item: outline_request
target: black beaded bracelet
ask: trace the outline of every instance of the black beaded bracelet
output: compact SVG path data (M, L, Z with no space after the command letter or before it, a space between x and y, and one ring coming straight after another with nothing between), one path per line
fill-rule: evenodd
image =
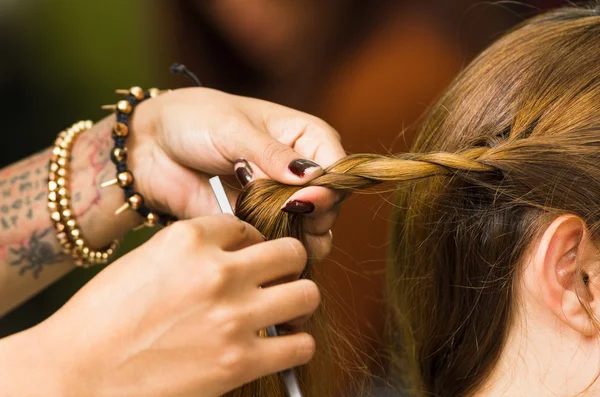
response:
M129 134L129 127L130 117L138 104L147 99L158 96L161 92L156 88L152 88L146 91L141 88L136 86L128 90L116 90L117 94L125 96L125 98L121 100L115 105L108 105L102 106L102 109L116 111L116 123L112 131L114 146L110 156L112 161L116 167L116 178L102 184L102 187L118 184L124 190L125 202L115 213L117 215L130 208L137 211L145 220L145 225L151 227L157 224L167 225L177 220L175 217L152 210L145 205L143 196L138 192L134 190L134 177L127 165L127 151L125 143Z

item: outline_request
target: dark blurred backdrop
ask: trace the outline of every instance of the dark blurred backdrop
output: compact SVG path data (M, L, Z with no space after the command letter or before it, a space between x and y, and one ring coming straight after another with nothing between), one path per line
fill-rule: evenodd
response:
M0 168L50 145L56 133L73 122L84 118L101 119L100 105L114 101L113 89L133 86L175 88L188 82L168 73L169 64L181 61L197 73L205 85L233 93L263 98L315 114L332 124L340 133L348 152L395 152L407 150L418 118L465 64L496 37L525 18L564 2L557 0L530 0L523 3L463 0L128 0L0 0L0 117L4 139L0 147ZM383 323L381 297L390 207L380 196L357 196L349 200L334 231L335 248L331 258L321 265L321 282L330 297L330 311L335 314L340 330L362 347L363 352L376 358ZM74 272L0 320L0 337L28 327L47 317L100 269ZM130 236L124 249L130 249L148 237L148 231Z

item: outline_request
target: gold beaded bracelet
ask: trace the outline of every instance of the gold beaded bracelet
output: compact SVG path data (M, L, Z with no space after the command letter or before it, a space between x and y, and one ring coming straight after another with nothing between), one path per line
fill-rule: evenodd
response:
M92 127L93 123L89 120L76 123L59 134L55 141L49 166L48 187L48 208L57 233L57 238L61 245L63 253L73 257L77 266L88 267L95 264L107 264L113 259L119 241L113 241L108 248L101 250L93 250L88 247L80 229L70 205L70 193L68 185L69 166L72 146L78 135Z

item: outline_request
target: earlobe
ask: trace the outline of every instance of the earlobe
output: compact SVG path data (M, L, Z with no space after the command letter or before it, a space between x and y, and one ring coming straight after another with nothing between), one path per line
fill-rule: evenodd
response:
M594 245L589 243L585 226L582 220L575 216L567 215L556 218L543 234L534 256L534 268L544 302L552 313L565 324L585 336L592 336L596 331L584 305L588 304L593 307L595 303L593 294L588 293L583 282L584 274L582 270L590 257L590 251L595 249Z

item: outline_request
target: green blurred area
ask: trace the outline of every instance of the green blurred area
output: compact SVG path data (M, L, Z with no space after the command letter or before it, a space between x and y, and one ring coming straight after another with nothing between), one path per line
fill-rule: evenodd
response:
M0 2L0 118L6 143L0 146L0 168L48 146L59 131L74 122L83 119L98 120L106 115L99 106L115 101L114 89L138 85L144 87L165 87L169 72L168 67L156 67L156 60L163 58L164 45L153 1L131 0L127 1L109 0L96 1L80 0L29 1ZM54 312L101 268L76 270L0 320L0 337L34 325ZM121 250L121 254L137 246L152 235L151 229L128 234Z

